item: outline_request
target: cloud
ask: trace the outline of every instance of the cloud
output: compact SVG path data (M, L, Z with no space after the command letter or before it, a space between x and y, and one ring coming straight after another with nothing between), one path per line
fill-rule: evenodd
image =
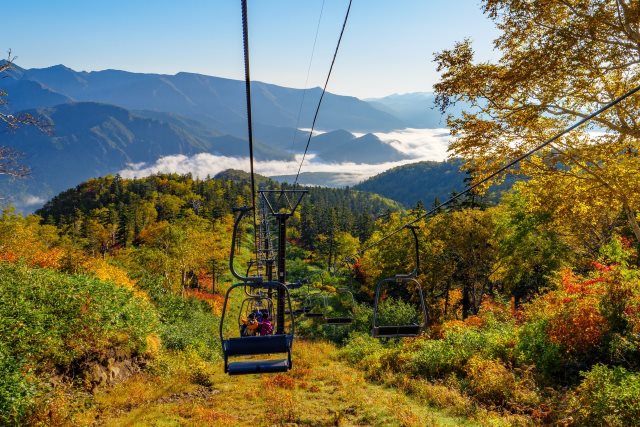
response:
M44 204L47 201L44 198L28 194L24 195L20 201L20 205L27 207L33 206L40 205Z
M422 129L406 128L408 129L399 130L383 133L375 133L375 135L383 141L387 142L396 149L401 152L416 158L423 160L442 160L446 159L450 137L448 129Z
M382 140L400 151L412 157L408 160L375 164L371 164L351 162L335 163L327 163L313 154L307 154L302 172L327 172L336 174L332 180L335 185L352 185L372 176L394 167L419 161L430 160L440 161L446 159L449 139L448 129L405 129L396 131L374 133ZM213 176L222 171L229 169L249 170L249 163L248 158L222 156L206 153L201 153L192 156L176 155L162 157L152 164L139 163L127 165L127 168L119 172L121 176L128 178L141 177L159 173L190 173L196 177L201 178ZM257 160L254 164L255 172L267 176L296 175L301 159L301 155L297 155L293 161L274 160L268 161Z

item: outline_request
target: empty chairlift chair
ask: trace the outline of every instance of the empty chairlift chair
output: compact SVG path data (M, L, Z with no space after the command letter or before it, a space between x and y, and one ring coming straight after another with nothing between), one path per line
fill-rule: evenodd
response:
M391 278L382 279L376 286L373 319L372 336L378 338L386 338L413 337L418 336L426 325L428 320L426 307L421 284L416 278L419 271L419 245L415 227L411 226L406 226L413 234L415 246L415 268L410 274L399 274ZM418 315L422 320L417 319L407 322L402 322L402 324L381 324L379 317L379 312L383 303L382 299L385 289L391 289L402 290L397 287L404 288L406 291L413 287L415 292L414 297L418 297L420 309Z
M337 288L335 294L325 298L325 315L324 320L327 325L351 325L353 322L353 313L355 302L352 292L345 288ZM329 304L330 301L335 302L335 304Z
M326 307L325 295L321 293L315 293L307 296L303 305L304 315L307 318L324 319L325 315L325 305Z

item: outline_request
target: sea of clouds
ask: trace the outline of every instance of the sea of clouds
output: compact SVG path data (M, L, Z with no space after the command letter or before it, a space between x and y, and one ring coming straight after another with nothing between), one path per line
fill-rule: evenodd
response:
M351 185L396 166L425 160L440 161L446 159L450 137L448 129L409 129L375 133L380 139L411 158L406 160L376 164L369 164L353 162L335 163L327 163L312 153L308 154L302 168L302 172L322 172L335 174L332 185ZM213 176L222 171L229 169L249 170L249 158L223 156L207 153L202 153L191 156L173 155L162 157L152 164L141 163L128 165L125 169L119 172L122 177L129 178L141 177L159 173L190 173L195 177L202 178ZM294 161L256 159L254 163L255 172L262 175L269 176L296 175L302 156L297 154ZM313 151L312 144L309 152Z

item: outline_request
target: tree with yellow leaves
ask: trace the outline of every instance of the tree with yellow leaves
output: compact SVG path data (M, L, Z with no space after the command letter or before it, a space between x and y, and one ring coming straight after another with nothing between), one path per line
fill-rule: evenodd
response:
M483 10L503 33L493 42L502 55L497 62L475 62L471 41L458 42L452 49L437 53L435 58L442 76L436 87L438 105L444 112L450 104L460 101L470 106L460 117L448 117L454 139L449 152L466 160L465 168L474 170L479 180L574 122L640 84L640 2L625 0L535 0L529 1L483 0ZM637 120L640 96L632 96L591 121L589 125L554 143L536 159L523 162L518 172L533 177L532 185L549 191L580 187L578 191L556 198L567 215L563 220L572 221L569 207L595 203L623 216L639 242L640 236L637 214L640 203L640 124ZM591 195L590 200L581 199L586 194Z

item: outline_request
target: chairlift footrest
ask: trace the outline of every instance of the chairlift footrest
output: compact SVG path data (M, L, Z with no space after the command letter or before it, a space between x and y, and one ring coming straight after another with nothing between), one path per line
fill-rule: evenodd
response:
M275 359L273 360L258 360L252 361L232 362L228 364L227 371L229 375L261 374L266 373L276 373L288 371L291 367L287 359Z

